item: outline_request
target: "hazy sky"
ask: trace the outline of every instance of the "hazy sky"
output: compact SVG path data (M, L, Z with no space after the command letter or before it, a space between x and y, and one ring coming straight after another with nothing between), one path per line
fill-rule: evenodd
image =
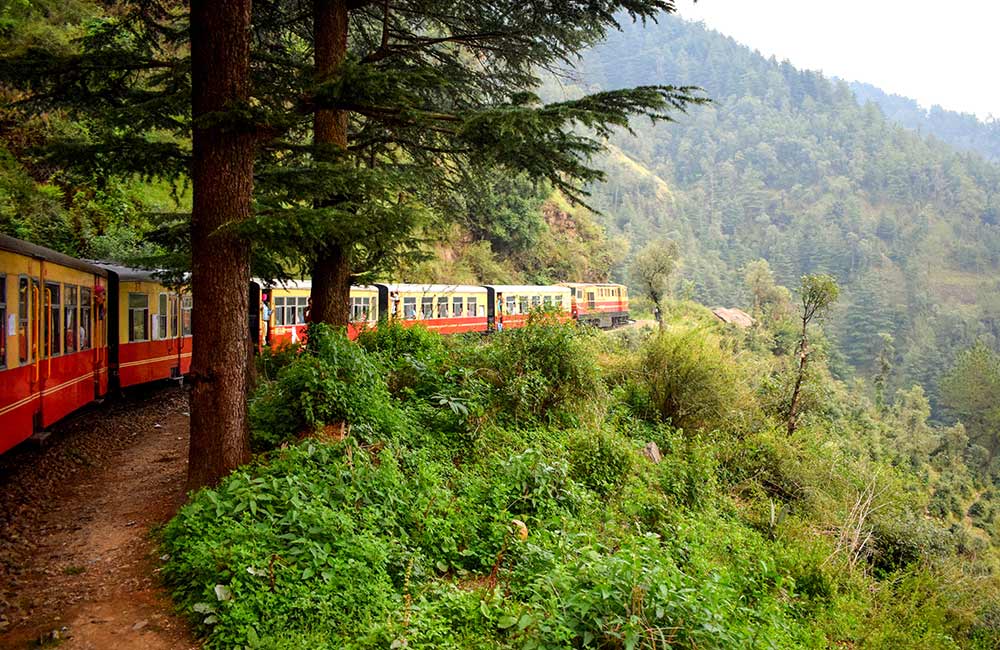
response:
M975 113L984 118L991 114L1000 120L1000 0L837 0L698 0L678 0L678 14L684 18L704 21L706 25L778 60L787 59L797 67L822 71L828 75L871 83L889 92L911 97L927 107L937 103L948 109Z

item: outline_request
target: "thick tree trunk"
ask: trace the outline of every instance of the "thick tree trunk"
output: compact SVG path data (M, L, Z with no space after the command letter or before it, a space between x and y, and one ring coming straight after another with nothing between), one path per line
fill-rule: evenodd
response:
M336 326L346 326L349 319L349 291L352 272L350 242L330 242L320 252L313 265L311 294L312 302L311 318L313 322L324 322ZM346 0L314 0L313 6L315 63L318 81L332 77L346 58L348 38L348 8ZM348 115L346 111L317 110L314 117L314 140L315 144L334 145L343 148L348 147Z
M313 322L322 322L337 326L344 326L348 324L351 278L349 252L336 245L329 245L323 256L317 260L312 271L312 287L311 291L312 303L311 318Z
M193 133L192 290L194 303L193 324L194 344L192 362L191 427L188 485L190 489L212 484L249 458L246 392L247 386L249 333L248 322L249 248L245 241L225 228L250 217L253 182L254 137L249 131L196 126ZM192 97L194 118L228 109L250 98L249 72L251 0L191 0Z

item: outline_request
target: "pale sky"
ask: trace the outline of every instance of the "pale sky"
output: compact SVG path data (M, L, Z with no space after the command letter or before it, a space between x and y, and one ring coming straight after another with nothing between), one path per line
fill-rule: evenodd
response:
M799 68L823 71L827 75L870 83L886 91L912 98L928 108L937 103L945 108L1000 119L1000 0L803 0L698 0L677 0L678 15L690 20L703 21L708 26L768 56L786 59Z

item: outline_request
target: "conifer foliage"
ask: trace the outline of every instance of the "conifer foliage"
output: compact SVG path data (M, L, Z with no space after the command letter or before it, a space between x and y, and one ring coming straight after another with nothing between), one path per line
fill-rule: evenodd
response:
M261 27L275 30L266 37L276 46L269 62L271 77L291 83L278 96L301 99L276 119L292 133L305 133L313 120L313 146L288 138L273 143L269 164L261 168L261 208L256 225L263 239L281 241L285 266L312 269L314 320L346 324L348 287L358 276L390 266L416 242L410 234L434 215L446 214L477 173L524 174L546 179L572 198L582 199L582 184L603 178L587 161L616 127L627 128L630 116L643 115L655 121L671 119L669 113L704 101L692 87L652 86L604 92L546 106L530 91L540 83L537 74L570 64L576 53L618 25L620 15L643 21L674 9L673 3L657 0L645 2L379 2L316 0L310 10L293 2L263 5Z

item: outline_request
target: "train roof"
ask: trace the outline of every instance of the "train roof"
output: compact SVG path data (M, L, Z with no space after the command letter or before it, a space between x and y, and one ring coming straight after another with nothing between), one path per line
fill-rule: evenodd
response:
M559 285L486 285L491 289L500 293L529 293L550 291L553 292L559 292L564 291L566 287Z
M615 283L586 282L585 282L565 282L559 283L561 286L572 287L574 288L591 286L602 287L621 287L626 285Z
M259 278L252 278L252 280L263 288L268 289L304 290L311 289L311 280L300 280L294 279L269 281ZM351 285L351 290L375 291L377 286L371 285Z
M106 277L108 273L102 268L89 262L75 258L42 246L4 235L0 235L0 249L47 261L78 270Z
M117 275L120 281L141 281L163 283L166 279L159 275L163 271L157 270L138 269L117 264L105 262L95 261L93 263L111 273Z
M437 294L442 293L485 293L486 290L484 286L477 285L441 284L430 284L398 283L396 284L380 284L376 286L386 287L389 292L410 293L433 293Z

